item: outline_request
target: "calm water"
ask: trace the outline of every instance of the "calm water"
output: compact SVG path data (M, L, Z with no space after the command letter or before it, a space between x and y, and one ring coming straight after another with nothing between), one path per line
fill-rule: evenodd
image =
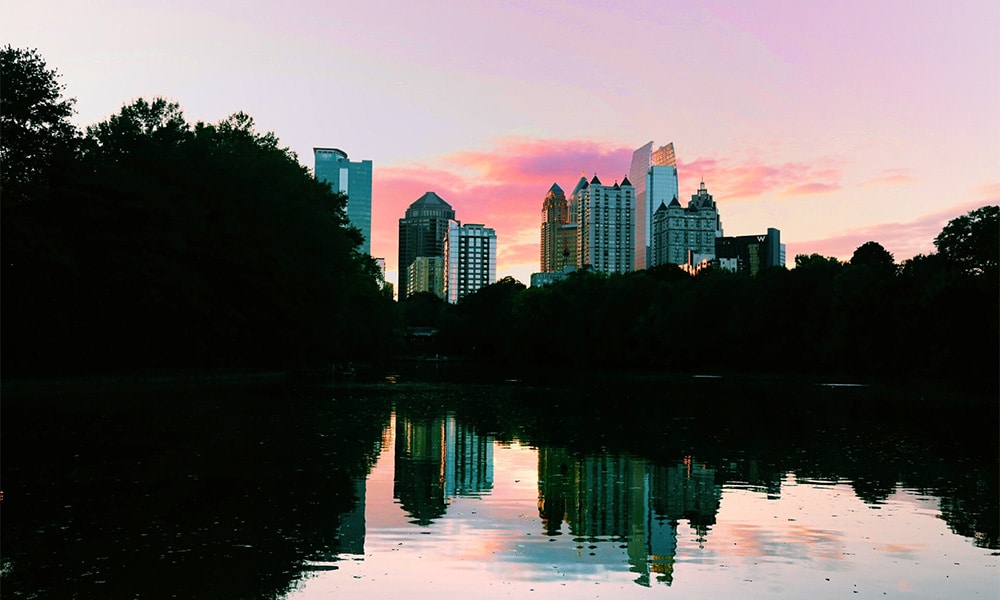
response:
M273 387L248 390L6 395L4 406L2 591L12 597L345 598L519 597L560 598L709 597L826 597L995 598L999 594L997 404L939 391L683 378L666 380L595 380L573 385L387 383L330 388Z

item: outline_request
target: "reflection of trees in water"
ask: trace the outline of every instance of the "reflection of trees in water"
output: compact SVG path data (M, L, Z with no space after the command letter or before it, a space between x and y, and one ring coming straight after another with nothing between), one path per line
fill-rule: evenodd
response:
M21 399L4 396L4 517L2 521L5 559L11 566L3 581L4 590L16 598L19 590L41 597L133 597L139 594L168 592L186 598L261 598L281 596L302 574L303 561L333 557L337 549L339 521L355 507L356 481L365 476L389 414L388 405L374 397L362 404L346 396L337 401L279 390L212 390L127 394L97 394Z
M444 465L443 447L444 419L409 419L397 417L396 428L394 490L394 497L400 500L402 507L414 520L416 524L427 526L446 512L443 471Z
M880 504L901 487L924 491L941 499L942 517L956 533L972 538L978 546L996 548L1000 542L1000 498L996 460L998 408L994 400L926 387L915 390L902 387L825 388L793 381L740 378L694 381L688 378L629 379L622 377L569 386L520 389L517 403L521 428L510 433L534 444L569 448L569 452L625 451L657 464L674 465L680 456L694 455L716 470L716 484L732 483L778 498L785 474L849 483L862 502ZM559 479L551 459L538 473L554 491L540 500L540 513L546 533L559 532L561 524L557 517L567 493L552 486ZM649 406L666 401L670 407L650 418ZM674 518L687 518L664 510ZM697 517L688 520L697 527Z

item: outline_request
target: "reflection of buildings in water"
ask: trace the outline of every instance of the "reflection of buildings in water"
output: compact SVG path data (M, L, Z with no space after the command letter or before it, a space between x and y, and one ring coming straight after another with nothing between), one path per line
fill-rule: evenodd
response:
M653 467L653 510L659 516L673 520L686 519L697 534L699 542L703 542L710 526L715 524L721 496L721 487L715 483L716 474L715 470L694 463L691 457L686 457L682 462L668 466L657 465Z
M625 541L632 572L639 573L636 583L648 586L652 575L661 583L671 584L676 549L678 520L686 518L703 542L719 508L722 488L715 483L715 471L695 464L689 457L684 462L669 466L653 465L642 459L619 456L574 457L565 449L541 448L539 452L539 513L546 535L559 535L564 521L572 535L592 541Z
M493 442L492 437L480 435L451 416L446 418L445 441L446 454L445 459L445 495L449 497L478 495L493 490Z
M363 555L366 529L365 514L366 504L365 500L367 475L355 478L354 503L354 509L342 516L338 530L338 553L345 554Z
M451 416L432 418L409 418L398 415L396 421L394 495L416 524L427 525L443 515L451 497L475 495L491 491L493 483L493 445L491 437L480 435Z

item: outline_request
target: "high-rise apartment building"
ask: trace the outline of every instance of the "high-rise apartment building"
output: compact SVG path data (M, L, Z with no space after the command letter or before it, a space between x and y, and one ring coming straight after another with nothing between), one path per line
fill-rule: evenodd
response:
M434 192L426 192L423 196L410 205L405 214L399 221L399 244L398 253L399 301L405 300L409 288L408 279L409 267L417 257L444 257L444 242L449 222L455 218L455 210Z
M716 239L722 236L722 227L716 204L702 181L697 193L693 195L686 208L681 206L676 197L665 203L661 201L653 216L652 227L652 241L649 266L668 264L697 266L704 261L711 261L715 259Z
M672 143L654 149L652 140L633 153L629 175L635 189L635 270L655 266L652 257L652 225L654 213L661 204L669 204L671 200L679 196L678 176L674 148Z
M576 224L569 221L569 206L564 192L557 184L553 183L544 200L542 210L540 261L541 272L546 273L559 271L568 266L576 266Z
M576 201L578 265L582 267L590 266L596 270L608 273L624 273L634 270L634 188L626 175L620 185L617 181L611 186L603 185L595 174L591 181L582 188Z
M314 172L318 180L328 183L335 192L344 192L347 196L346 213L351 225L360 230L364 238L360 251L365 254L370 254L372 203L372 160L352 162L344 151L334 148L314 148Z
M497 236L494 230L481 224L471 224L463 225L454 220L449 223L444 243L445 271L445 292L448 302L453 303L496 281Z

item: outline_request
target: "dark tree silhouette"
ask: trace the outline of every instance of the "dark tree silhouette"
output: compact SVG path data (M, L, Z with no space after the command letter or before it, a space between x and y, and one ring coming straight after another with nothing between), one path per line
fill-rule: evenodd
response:
M998 260L1000 260L1000 206L985 206L951 220L933 241L939 253L969 274L985 274L995 277L998 271Z
M890 267L894 269L895 265L893 255L889 252L880 244L874 241L869 241L857 248L853 254L849 264L856 266L865 265Z
M63 98L64 85L59 83L57 71L49 69L37 51L32 49L17 49L8 45L0 49L0 155L0 197L4 206L14 205L45 195L52 184L51 175L56 166L71 162L77 130L69 120L74 111L75 100Z

